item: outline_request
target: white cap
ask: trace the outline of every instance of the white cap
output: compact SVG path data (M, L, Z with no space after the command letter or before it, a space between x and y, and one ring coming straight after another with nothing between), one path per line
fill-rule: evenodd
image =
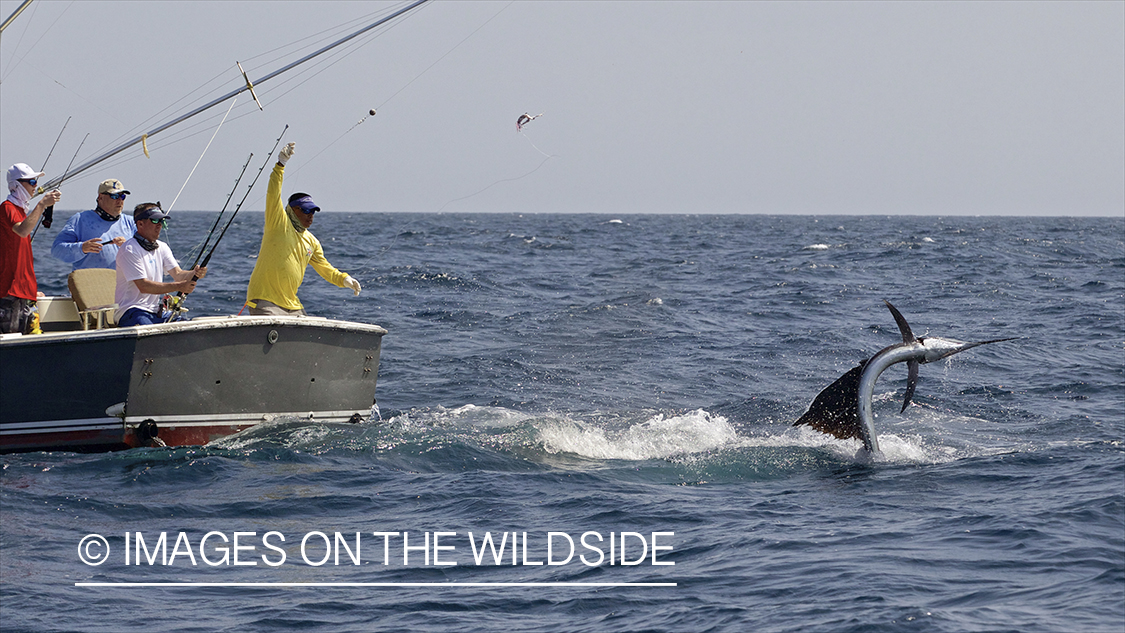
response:
M7 169L7 182L9 190L12 190L18 180L36 178L40 178L44 176L46 172L35 172L29 165L22 163L18 163Z

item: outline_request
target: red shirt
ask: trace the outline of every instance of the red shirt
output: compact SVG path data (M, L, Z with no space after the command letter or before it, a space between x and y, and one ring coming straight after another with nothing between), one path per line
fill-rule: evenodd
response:
M5 200L0 206L0 297L16 297L35 301L37 294L37 286L33 264L33 255L30 237L19 237L11 227L27 218L25 212L9 200Z

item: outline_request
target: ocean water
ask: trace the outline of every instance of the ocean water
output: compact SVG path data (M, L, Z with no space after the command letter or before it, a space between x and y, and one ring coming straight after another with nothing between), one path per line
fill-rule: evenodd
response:
M376 417L360 425L325 425L283 420L201 447L135 450L109 454L38 453L0 456L0 629L7 631L491 631L1123 631L1125 621L1125 219L1059 218L331 214L325 213L313 227L331 261L365 285L358 298L308 272L300 296L312 314L385 326ZM883 375L874 400L883 458L871 464L856 457L860 445L791 426L820 390L863 359L902 339L882 300L896 304L918 334L973 340L1020 336L923 367L913 405L899 413L907 372L897 365ZM227 234L190 303L193 315L236 313L256 254L262 214L242 213ZM214 214L180 212L166 237L185 265L215 218ZM45 256L36 261L42 291L66 295L65 267ZM90 533L104 536L111 552L101 566L82 563L80 542ZM89 586L81 583L200 583L194 585ZM162 532L171 561L156 555ZM54 230L36 238L44 255Z

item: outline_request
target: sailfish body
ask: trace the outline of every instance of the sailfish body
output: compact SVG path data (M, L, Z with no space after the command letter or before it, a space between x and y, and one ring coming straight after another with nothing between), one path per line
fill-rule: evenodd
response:
M976 346L1014 339L1008 338L969 343L935 337L915 338L904 318L894 306L885 301L900 329L904 342L885 348L846 373L818 394L804 415L795 422L794 426L808 425L819 431L843 439L861 439L867 452L874 454L880 452L871 404L876 382L884 370L897 363L907 363L909 376L902 411L908 406L915 390L919 365L936 361Z

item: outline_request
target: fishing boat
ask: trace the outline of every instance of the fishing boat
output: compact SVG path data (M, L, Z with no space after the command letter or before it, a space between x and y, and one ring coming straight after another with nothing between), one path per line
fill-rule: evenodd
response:
M119 328L109 323L110 306L78 306L72 286L72 297L40 298L38 306L42 335L0 334L0 453L51 450L98 451L141 447L199 445L272 420L312 420L329 423L363 422L378 413L375 397L382 337L388 332L376 325L305 316L223 316ZM258 101L254 87L428 2L419 0L253 82L242 70L243 84L231 92L156 127L40 185L40 194L132 147L144 147L148 139L247 91ZM26 3L3 23L6 28Z
M376 412L375 395L383 327L317 317L229 316L133 327L46 332L38 335L0 334L0 366L5 367L0 393L0 452L51 450L100 451L149 446L199 445L272 420L307 420L342 423L367 421ZM52 298L49 312L65 312L66 299ZM60 329L60 322L47 321L49 329Z

